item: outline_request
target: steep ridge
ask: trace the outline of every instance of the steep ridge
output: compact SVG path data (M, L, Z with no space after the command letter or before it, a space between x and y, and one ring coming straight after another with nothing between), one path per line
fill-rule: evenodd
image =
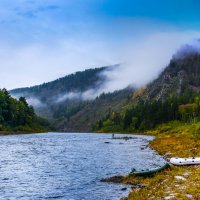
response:
M162 72L158 78L147 86L143 94L143 98L147 100L152 100L152 99L164 101L169 97L173 95L174 96L178 96L182 95L185 91L189 90L198 93L200 92L200 54L196 52L179 57L173 57L166 69Z

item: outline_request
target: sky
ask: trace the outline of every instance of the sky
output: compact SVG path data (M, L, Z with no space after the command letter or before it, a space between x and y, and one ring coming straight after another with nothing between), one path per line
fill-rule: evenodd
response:
M0 88L4 87L10 89L30 86L53 80L71 73L89 68L111 65L119 63L124 63L115 71L109 72L104 76L107 76L107 84L104 89L106 91L112 91L116 89L121 89L130 84L140 86L145 84L155 78L168 63L173 54L177 51L180 46L199 38L200 34L200 2L196 0L115 0L8 0L10 1L0 0L0 80Z

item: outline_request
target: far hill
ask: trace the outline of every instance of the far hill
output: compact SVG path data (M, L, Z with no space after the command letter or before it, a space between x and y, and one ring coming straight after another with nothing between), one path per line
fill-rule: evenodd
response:
M92 69L89 69L81 72L77 72L58 79L54 81L31 87L14 89L10 91L12 95L17 96L21 95L26 96L28 100L34 98L36 98L41 104L53 104L57 101L71 100L70 95L68 97L67 94L75 93L78 94L78 93L82 93L89 90L90 89L96 89L100 87L103 83L104 81L104 77L100 75L104 70L109 70L111 67L104 67ZM35 106L40 106L39 103L35 103Z
M91 101L88 101L83 104L79 111L74 114L70 117L65 117L57 118L56 125L57 129L62 131L69 132L82 132L93 131L95 126L97 122L101 121L101 120L110 116L114 113L119 113L123 111L128 102L130 102L133 91L133 89L131 88L125 88L125 89L113 92L113 93L102 94L98 97ZM66 107L63 111L67 111Z
M119 65L114 65L112 66L102 67L100 68L90 69L80 72L75 73L44 84L28 88L23 88L15 89L10 91L12 95L16 97L21 96L25 96L30 105L33 105L36 110L37 114L50 120L55 126L57 130L62 131L92 131L92 127L96 124L96 122L107 115L112 111L117 111L121 110L121 107L125 104L132 94L133 89L128 88L123 90L112 93L106 94L102 94L101 89L107 81L105 76L102 74L105 72L111 70Z

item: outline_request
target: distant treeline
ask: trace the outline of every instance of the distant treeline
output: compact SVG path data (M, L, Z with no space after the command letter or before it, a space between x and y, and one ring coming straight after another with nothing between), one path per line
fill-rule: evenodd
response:
M0 89L0 131L26 131L30 132L35 131L44 131L48 129L49 125L49 123L45 120L41 118L40 118L36 115L32 106L29 106L24 97L20 97L19 100L12 98L6 89Z
M145 101L141 98L137 98L137 103L135 103L131 106L123 113L119 113L113 112L105 118L99 121L96 125L95 129L105 131L121 131L148 130L156 127L157 125L171 121L178 120L186 122L195 122L200 120L200 95L191 90L187 90L180 96L172 96L168 97L165 101L156 101L158 100Z

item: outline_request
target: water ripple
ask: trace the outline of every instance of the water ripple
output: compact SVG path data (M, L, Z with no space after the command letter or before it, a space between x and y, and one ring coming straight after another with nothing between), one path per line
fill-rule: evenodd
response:
M133 168L140 169L153 166L157 166L163 162L162 158L148 148L143 148L153 138L149 136L136 136L135 139L126 141L118 140L110 140L110 136L105 134L89 134L61 133L51 133L47 134L41 134L19 135L5 136L1 137L0 152L0 199L17 199L28 200L47 199L82 200L86 199L93 200L102 200L106 199L113 200L118 199L122 196L126 195L128 191L120 191L124 186L117 184L113 184L103 183L99 181L101 178L121 174L125 174Z

